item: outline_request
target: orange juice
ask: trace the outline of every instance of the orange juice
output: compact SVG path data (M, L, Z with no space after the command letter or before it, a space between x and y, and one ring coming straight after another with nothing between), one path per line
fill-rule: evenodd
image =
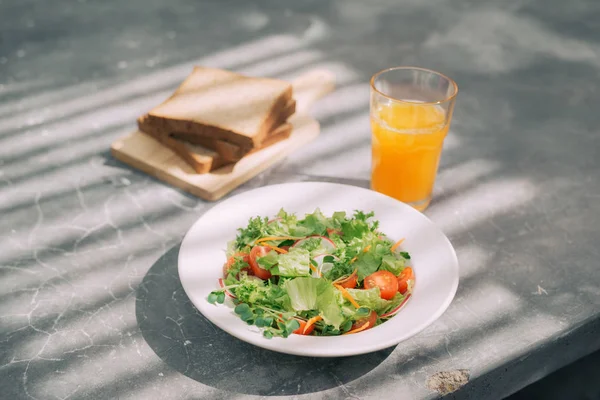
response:
M371 111L372 141L372 172L371 185L372 189L413 205L417 209L424 210L429 204L438 167L443 142L448 130L449 126L445 111L437 105L414 102L395 102L390 104L378 104L376 109Z

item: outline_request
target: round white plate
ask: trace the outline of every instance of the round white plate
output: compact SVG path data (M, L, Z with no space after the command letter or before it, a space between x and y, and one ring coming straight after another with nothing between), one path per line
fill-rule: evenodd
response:
M390 347L420 332L432 323L447 309L456 292L459 278L457 258L454 249L444 234L425 216L411 207L394 199L370 190L346 185L317 182L304 182L268 186L249 191L227 199L206 212L190 229L183 240L179 253L178 268L182 285L190 300L207 319L226 332L244 341L266 349L289 354L317 357L348 356L371 352ZM375 211L375 219L380 220L380 230L393 240L405 239L401 248L411 254L411 264L414 269L416 282L412 296L400 312L388 321L374 328L355 334L330 337L320 337L293 335L287 338L264 338L260 330L243 322L233 311L233 304L227 296L225 304L211 305L206 299L211 291L219 288L218 280L222 275L222 266L226 260L225 251L227 242L235 238L238 228L246 226L249 219L258 215L272 217L282 208L301 217L307 213L311 213L318 207L327 216L336 211L345 211L351 215L354 210Z

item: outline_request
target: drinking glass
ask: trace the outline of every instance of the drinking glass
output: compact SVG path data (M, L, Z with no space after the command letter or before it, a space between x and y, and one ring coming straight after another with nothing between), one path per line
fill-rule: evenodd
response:
M420 211L425 210L430 203L444 140L449 129L458 88L453 80L435 71L414 67L395 67L378 72L371 78L370 111L372 134L372 156L371 189L393 197L412 206Z

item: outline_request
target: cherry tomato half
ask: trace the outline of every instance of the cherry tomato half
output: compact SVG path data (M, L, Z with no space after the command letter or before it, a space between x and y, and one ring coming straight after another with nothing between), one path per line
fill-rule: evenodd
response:
M365 328L365 330L374 327L377 321L377 317L378 317L377 313L375 311L371 311L371 313L366 317L360 319L354 322L351 327L351 330L359 329L360 328L368 322L369 324L368 328Z
M405 294L408 289L408 283L409 279L414 281L414 273L411 267L406 267L397 278L398 284L398 290L401 294Z
M365 289L369 289L377 287L380 289L380 297L384 299L389 300L393 298L398 291L398 280L394 274L389 271L384 270L380 270L368 276L364 280L364 285Z
M266 255L272 250L266 246L256 246L251 250L249 258L249 262L251 269L255 276L264 280L265 280L271 277L271 273L267 270L260 267L256 259Z
M340 286L346 288L354 289L356 287L358 278L356 274L352 274L346 279L337 283Z
M224 277L227 277L229 270L233 264L235 260L235 257L239 257L242 256L244 262L249 263L249 258L248 254L238 252L231 256L223 266L223 273ZM243 271L247 271L249 273L251 272L249 268L244 268L240 269Z

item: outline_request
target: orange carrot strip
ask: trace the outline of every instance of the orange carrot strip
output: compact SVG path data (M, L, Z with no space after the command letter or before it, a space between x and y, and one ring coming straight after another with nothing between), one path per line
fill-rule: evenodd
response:
M350 263L354 263L357 259L356 255L355 257L353 257L350 261Z
M365 253L366 253L370 250L371 246L372 245L369 245L365 247L363 251Z
M283 254L287 253L288 252L284 249L279 248L275 246L268 244L264 244L264 246L268 247L277 252Z
M357 333L367 329L370 325L370 322L368 322L366 323L360 327L353 330L347 332L342 335L344 335Z
M335 284L334 286L342 293L343 297L344 297L356 308L360 308L360 306L352 296L346 289L339 285Z
M305 334L309 327L313 325L315 323L323 319L322 318L321 316L316 316L311 318L307 321L307 322L302 332L304 334Z
M274 236L270 237L266 237L262 238L256 240L255 243L258 243L266 241L284 240L288 240L290 239L294 240L297 238L287 236L283 236L277 237L278 236Z
M405 239L406 238L402 238L393 245L392 244L391 250L392 252L396 250L403 242Z

